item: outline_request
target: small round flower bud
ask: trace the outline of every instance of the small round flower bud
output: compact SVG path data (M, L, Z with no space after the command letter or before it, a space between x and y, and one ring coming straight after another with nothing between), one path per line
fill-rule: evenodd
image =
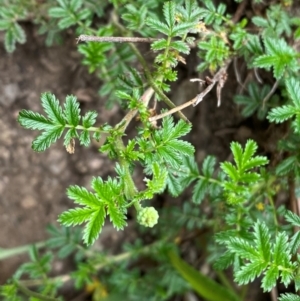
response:
M138 223L146 227L152 227L156 224L157 224L159 216L158 213L154 207L145 207L147 208L143 208L138 212L137 217L137 219Z

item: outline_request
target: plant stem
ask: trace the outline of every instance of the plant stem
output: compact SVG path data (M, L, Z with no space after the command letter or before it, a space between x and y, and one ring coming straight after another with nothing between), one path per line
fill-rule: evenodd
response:
M136 115L138 112L137 108L133 110L130 110L119 123L116 127L118 127L119 124L120 126L119 130L120 129L123 133L124 132L131 121ZM147 107L150 101L150 100L154 93L154 91L152 88L148 88L141 97L140 100L141 101L143 102L146 107Z
M127 42L137 57L140 63L142 64L146 78L148 83L162 100L171 108L176 108L176 106L163 92L155 83L147 64L143 57L139 51L132 43L141 42L146 42L150 43L158 39L147 38L125 37L100 37L94 36L80 35L77 40L77 42L83 41L106 42ZM186 122L190 122L189 121L184 114L177 110L178 116ZM120 28L124 31L123 27L118 23L115 25Z
M21 284L17 281L14 282L20 291L25 295L29 297L33 297L39 299L37 300L48 301L59 301L59 299L51 297L46 296L30 290Z
M234 288L228 279L226 275L223 275L225 274L221 271L216 271L217 274L220 280L220 281L223 285L224 286L231 290L231 291L235 292Z
M196 97L191 100L170 110L163 113L149 118L149 121L152 122L163 118L167 116L182 110L187 107L195 103L197 99L197 97Z
M176 106L163 92L155 83L150 71L148 67L146 62L143 57L135 46L136 45L130 44L129 44L133 51L136 55L141 64L142 64L146 78L149 84L161 99L165 102L168 107L172 108L176 108ZM186 122L190 122L182 112L178 111L177 113L179 117L185 121Z
M137 212L139 212L142 208L142 207L140 203L141 202L135 201L133 204Z
M155 82L148 67L148 65L146 61L134 44L130 43L129 44L129 45L137 57L142 66L144 70L145 76L148 82L148 83L162 100L171 108L175 108L176 106L163 92L155 83ZM115 25L122 33L126 34L126 29L118 22L117 18L113 13L111 17L112 21ZM183 113L179 112L178 111L178 116L186 122L190 122L189 121Z
M125 260L130 258L133 253L136 257L137 251L135 250L133 251L125 252L118 255L112 256L107 256L107 261L95 265L95 271L99 271L107 266L109 266L115 263L121 262ZM50 278L48 278L48 283L59 282L65 283L71 280L71 273L72 275L71 271L70 273ZM43 284L45 280L43 279L36 279L32 280L22 280L17 284L24 286L30 287L33 286L37 286ZM161 244L162 241L166 241L166 239L162 239L155 242L149 245L142 247L139 251L139 253L146 253L150 251L153 246L157 244L157 245Z
M116 144L118 150L118 154L120 153L118 156L121 167L123 167L124 171L124 176L122 180L123 181L124 189L124 194L127 200L132 200L138 191L136 187L130 172L130 167L128 161L124 158L123 158L121 154L122 150L126 149L125 148L124 144L121 138L120 137L116 139L115 146Z
M86 130L92 132L98 132L109 133L109 131L105 131L100 128L102 127L91 127L87 128L83 126L79 125L78 124L75 128L75 129L80 130ZM63 127L68 128L74 128L74 126L72 125L67 124Z
M240 294L241 298L241 300L245 300L246 296L246 295L248 291L249 286L247 285L243 285L241 288Z
M267 102L272 95L273 95L279 84L279 80L277 80L272 87L272 88L269 92L264 98L262 102L263 104L262 108L264 109L265 107L266 102Z
M276 233L277 235L279 225L277 217L277 213L275 205L272 197L270 197L272 196L268 194L268 199L273 211L274 224L276 229Z
M152 122L179 111L191 105L195 106L200 102L201 102L206 95L210 92L215 85L217 83L218 83L217 87L217 91L221 89L226 80L226 71L229 65L230 61L227 61L224 67L220 68L219 70L210 81L210 84L199 94L194 98L191 100L164 113L157 115L148 119L150 120L148 121ZM202 81L204 80L196 79L191 79L191 81ZM218 97L218 105L219 107L220 96L219 94ZM222 85L219 84L222 83Z
M205 176L199 175L198 176L199 179L208 180L208 182L214 183L220 185L221 187L222 183L222 182L216 179L212 178L207 179Z
M42 241L42 242L35 243L33 244L29 244L13 248L3 249L5 248L0 248L0 260L1 260L28 252L32 245L36 245L35 246L37 249L45 247L47 243L46 241Z

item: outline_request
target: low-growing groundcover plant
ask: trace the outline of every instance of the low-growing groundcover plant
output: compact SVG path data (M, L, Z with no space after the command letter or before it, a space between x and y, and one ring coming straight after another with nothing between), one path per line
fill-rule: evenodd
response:
M40 244L30 248L30 262L22 265L11 279L1 289L1 296L7 300L64 300L59 289L71 279L77 289L85 288L91 292L94 300L126 300L155 300L171 300L193 289L202 299L216 301L244 300L249 285L258 278L264 292L272 292L273 300L288 301L299 301L300 276L299 267L300 224L299 209L296 205L277 205L278 194L286 192L292 200L298 198L300 167L300 100L299 55L300 19L294 12L300 8L296 1L273 1L269 6L260 1L237 1L232 4L235 10L231 16L224 3L210 0L160 1L93 1L67 0L47 1L41 4L34 1L1 1L0 12L0 29L5 31L5 48L12 52L17 44L25 42L26 38L20 22L34 10L34 21L41 26L40 32L47 34L47 43L52 43L63 29L71 28L78 38L78 50L83 56L83 64L104 82L99 93L107 99L107 107L119 101L128 111L118 124L97 124L97 111L89 111L82 116L79 103L74 95L68 95L63 101L48 91L40 95L44 114L22 109L17 120L25 128L40 131L32 144L33 151L42 152L61 139L67 151L73 154L76 144L89 146L92 139L107 138L99 150L115 163L115 176L107 178L93 177L90 187L70 186L66 193L76 206L60 214L58 220L62 227L49 226L50 239L46 242L47 252L39 253ZM184 138L193 129L193 125L184 115L184 107L199 105L210 91L215 90L217 98L216 106L222 106L222 93L226 93L229 67L244 63L253 77L246 85L242 83L239 70L235 68L237 80L245 91L233 99L241 107L243 116L261 119L276 128L285 121L288 130L279 142L276 159L260 154L258 142L250 139L244 144L233 141L230 145L232 160L221 162L209 154L200 164L194 160L195 147ZM109 256L92 248L107 219L118 231L126 228L129 209L133 213L142 233L149 229L153 238L152 244L144 244L143 237L131 245L126 245L122 254ZM176 66L183 63L193 48L197 50L200 64L194 67L200 72L209 71L211 76L190 79L202 84L202 92L178 107L170 100L171 83L178 80ZM215 277L208 277L180 258L181 244L185 237L197 235L204 229L209 233L203 250L214 272ZM155 208L150 201L165 191L176 199L185 191L191 191L190 197L183 202L181 208ZM72 255L77 269L67 275L49 276L54 255L62 258ZM148 43L155 54L154 61L148 62L136 43ZM141 166L143 170L144 188L137 188L133 175ZM135 137L128 139L126 133L128 126L137 116L138 125ZM290 291L277 295L277 284L282 284ZM262 11L262 15L246 14L248 7ZM141 268L138 262L143 259L151 261L151 266ZM166 107L162 112L156 110L157 101ZM104 13L110 11L109 19Z

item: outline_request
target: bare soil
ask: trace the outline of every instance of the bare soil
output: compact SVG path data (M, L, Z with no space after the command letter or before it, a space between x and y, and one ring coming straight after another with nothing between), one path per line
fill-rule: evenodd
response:
M100 83L94 76L88 74L85 68L80 65L81 57L76 50L76 38L66 35L64 45L49 47L44 46L44 38L38 35L35 27L30 24L25 24L28 42L24 45L18 45L17 50L12 54L6 54L2 42L0 48L0 181L0 248L10 248L40 241L46 238L45 228L47 224L56 222L58 214L65 210L71 205L71 201L67 199L65 192L67 187L72 184L88 185L92 176L108 174L112 169L106 158L97 151L97 145L84 149L77 147L74 155L68 154L60 141L44 153L36 153L31 148L31 143L37 133L22 129L17 122L18 112L22 109L28 109L41 112L40 98L41 92L51 91L62 102L68 94L77 95L83 111L92 108L99 112L98 122L118 120L118 109L114 108L110 111L103 111L104 102L97 94ZM3 284L11 275L24 257L20 261L17 257L0 262L0 283ZM0 40L4 41L2 34Z

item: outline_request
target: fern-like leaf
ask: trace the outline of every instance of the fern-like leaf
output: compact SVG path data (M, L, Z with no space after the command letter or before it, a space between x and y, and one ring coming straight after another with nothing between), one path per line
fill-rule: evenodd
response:
M288 68L293 71L297 71L298 67L296 60L296 54L292 47L289 46L285 41L286 40L281 39L265 38L264 43L267 54L262 55L258 57L254 60L254 66L268 69L273 66L274 74L274 78L279 79L283 74L287 67Z
M231 142L231 148L234 157L235 165L230 162L224 162L220 164L222 169L229 179L223 182L222 185L225 191L225 194L229 203L236 203L245 202L251 195L250 186L258 181L261 177L261 175L257 173L251 171L251 169L260 167L268 163L267 158L262 156L253 156L257 148L256 143L252 140L248 140L244 150L242 149L241 145L235 142Z
M90 111L85 114L82 119L83 126L80 126L81 133L79 136L78 131L79 123L81 118L79 104L75 97L71 95L66 97L66 101L64 104L64 110L61 106L58 100L53 94L47 93L42 93L41 100L42 106L47 116L47 117L37 113L27 110L20 111L18 118L18 123L25 128L44 131L39 136L35 138L32 144L32 148L36 151L40 152L45 150L58 140L62 135L65 129L69 128L64 138L64 145L68 146L73 138L79 138L81 144L88 146L90 143L90 135L89 128L96 122L97 113L93 111ZM99 130L97 136L98 138L100 135Z
M299 296L295 294L290 293L286 293L286 294L281 295L278 300L281 301L300 301L300 296Z
M64 111L65 119L67 122L69 124L75 127L79 124L80 118L80 113L79 104L75 97L72 95L66 97L65 107Z

